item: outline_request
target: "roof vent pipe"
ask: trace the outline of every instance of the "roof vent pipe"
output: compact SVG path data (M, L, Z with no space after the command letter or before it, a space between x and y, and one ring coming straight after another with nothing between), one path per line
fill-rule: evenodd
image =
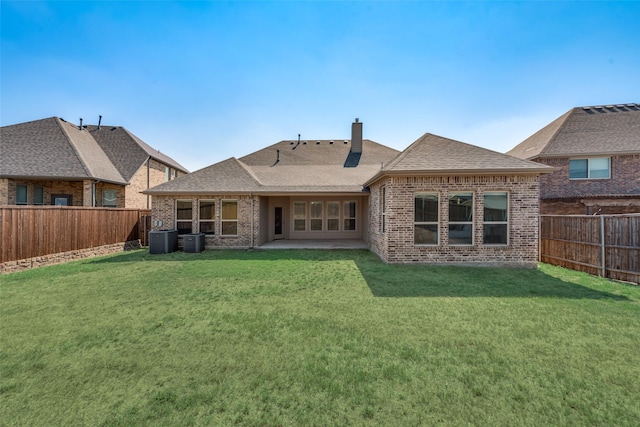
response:
M101 121L102 117L103 116L99 115L98 128L99 130L101 127Z
M361 121L360 123L357 117L352 125L351 146L351 153L362 153L363 137L363 125Z
M79 118L80 123L79 128L79 130L82 130L83 126L83 119L81 118Z

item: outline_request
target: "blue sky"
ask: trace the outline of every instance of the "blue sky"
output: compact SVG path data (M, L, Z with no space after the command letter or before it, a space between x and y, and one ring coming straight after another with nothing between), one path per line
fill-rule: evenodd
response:
M105 125L121 125L193 171L233 156L239 157L279 141L289 139L350 139L350 124L357 116L364 124L364 137L401 150L427 132L504 152L574 106L640 102L640 41L637 28L640 17L640 2L447 2L443 1L349 2L213 2L95 1L15 2L1 1L0 119L2 126L54 116L95 125L100 114Z

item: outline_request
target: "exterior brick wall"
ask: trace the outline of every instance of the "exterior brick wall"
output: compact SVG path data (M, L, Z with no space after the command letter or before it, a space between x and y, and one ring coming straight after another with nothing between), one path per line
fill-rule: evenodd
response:
M371 186L369 225L371 250L388 263L424 263L447 264L497 265L524 267L535 267L537 263L538 249L539 176L461 176L419 177L402 176L384 178ZM506 246L483 245L483 193L489 191L507 191L509 195L509 240ZM449 192L463 192L474 193L473 246L450 246L448 239L448 226ZM415 246L414 241L414 197L416 192L437 192L439 196L439 244L435 246ZM386 189L386 233L381 232L381 189L384 185Z
M197 196L182 196L178 198L170 196L154 196L152 200L152 230L172 229L176 228L176 219L175 204L176 200L191 200L193 204L192 217L192 233L198 232L198 200L215 200L215 234L205 236L205 248L249 248L259 244L261 222L260 217L262 199L258 196L238 195L199 195ZM238 200L238 223L236 236L221 236L221 204L223 200ZM251 214L253 208L253 221ZM253 224L253 236L251 230Z
M597 195L611 195L634 194L640 196L640 155L611 156L611 179L585 179L569 180L569 157L557 158L542 158L534 160L539 163L559 168L559 170L552 173L542 175L540 182L542 199L566 198Z
M79 250L47 255L20 260L7 262L0 264L0 274L15 272L43 266L58 264L92 257L101 256L133 249L140 249L140 240L135 241L123 242Z
M28 199L27 204L34 205L34 187L39 186L43 187L44 199L44 205L51 205L51 194L70 194L72 197L72 206L83 206L84 184L82 181L58 181L54 180L50 181L40 180L25 180L3 179L4 182L0 188L4 187L7 195L5 204L4 199L0 199L0 204L7 205L16 205L16 185L26 185L27 189Z
M150 209L152 205L151 200L153 196L142 194L142 191L156 186L166 182L166 165L154 159L150 159L148 168L146 162L141 166L131 179L129 184L125 189L125 199L126 207L131 208ZM175 169L170 168L170 179L174 180L174 173ZM178 176L184 175L184 173L177 171Z

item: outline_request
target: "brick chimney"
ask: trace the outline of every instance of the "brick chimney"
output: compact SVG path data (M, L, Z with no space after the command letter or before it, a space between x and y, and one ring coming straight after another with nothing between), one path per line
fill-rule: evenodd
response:
M351 153L362 153L363 137L362 139L363 133L363 125L361 121L360 123L358 118L356 118L354 123L352 123L351 149Z

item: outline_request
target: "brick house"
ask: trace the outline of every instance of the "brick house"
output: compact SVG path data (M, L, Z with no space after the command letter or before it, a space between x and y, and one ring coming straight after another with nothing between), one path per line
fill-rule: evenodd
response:
M555 167L557 171L541 177L541 213L546 214L600 214L640 213L640 104L635 104L616 105L573 108L513 148L507 154L524 159Z
M74 125L56 116L40 120L0 127L0 205L56 205L140 208L151 208L150 197L140 192L189 172L173 159L159 152L122 127L95 125Z
M362 123L356 120L352 125L351 139L282 141L239 159L231 158L145 191L152 196L154 229L178 229L180 234L205 233L206 247L259 247L275 240L359 240L385 261L392 263L420 262L488 265L535 266L537 261L539 176L552 168L427 133L402 152L362 138Z

